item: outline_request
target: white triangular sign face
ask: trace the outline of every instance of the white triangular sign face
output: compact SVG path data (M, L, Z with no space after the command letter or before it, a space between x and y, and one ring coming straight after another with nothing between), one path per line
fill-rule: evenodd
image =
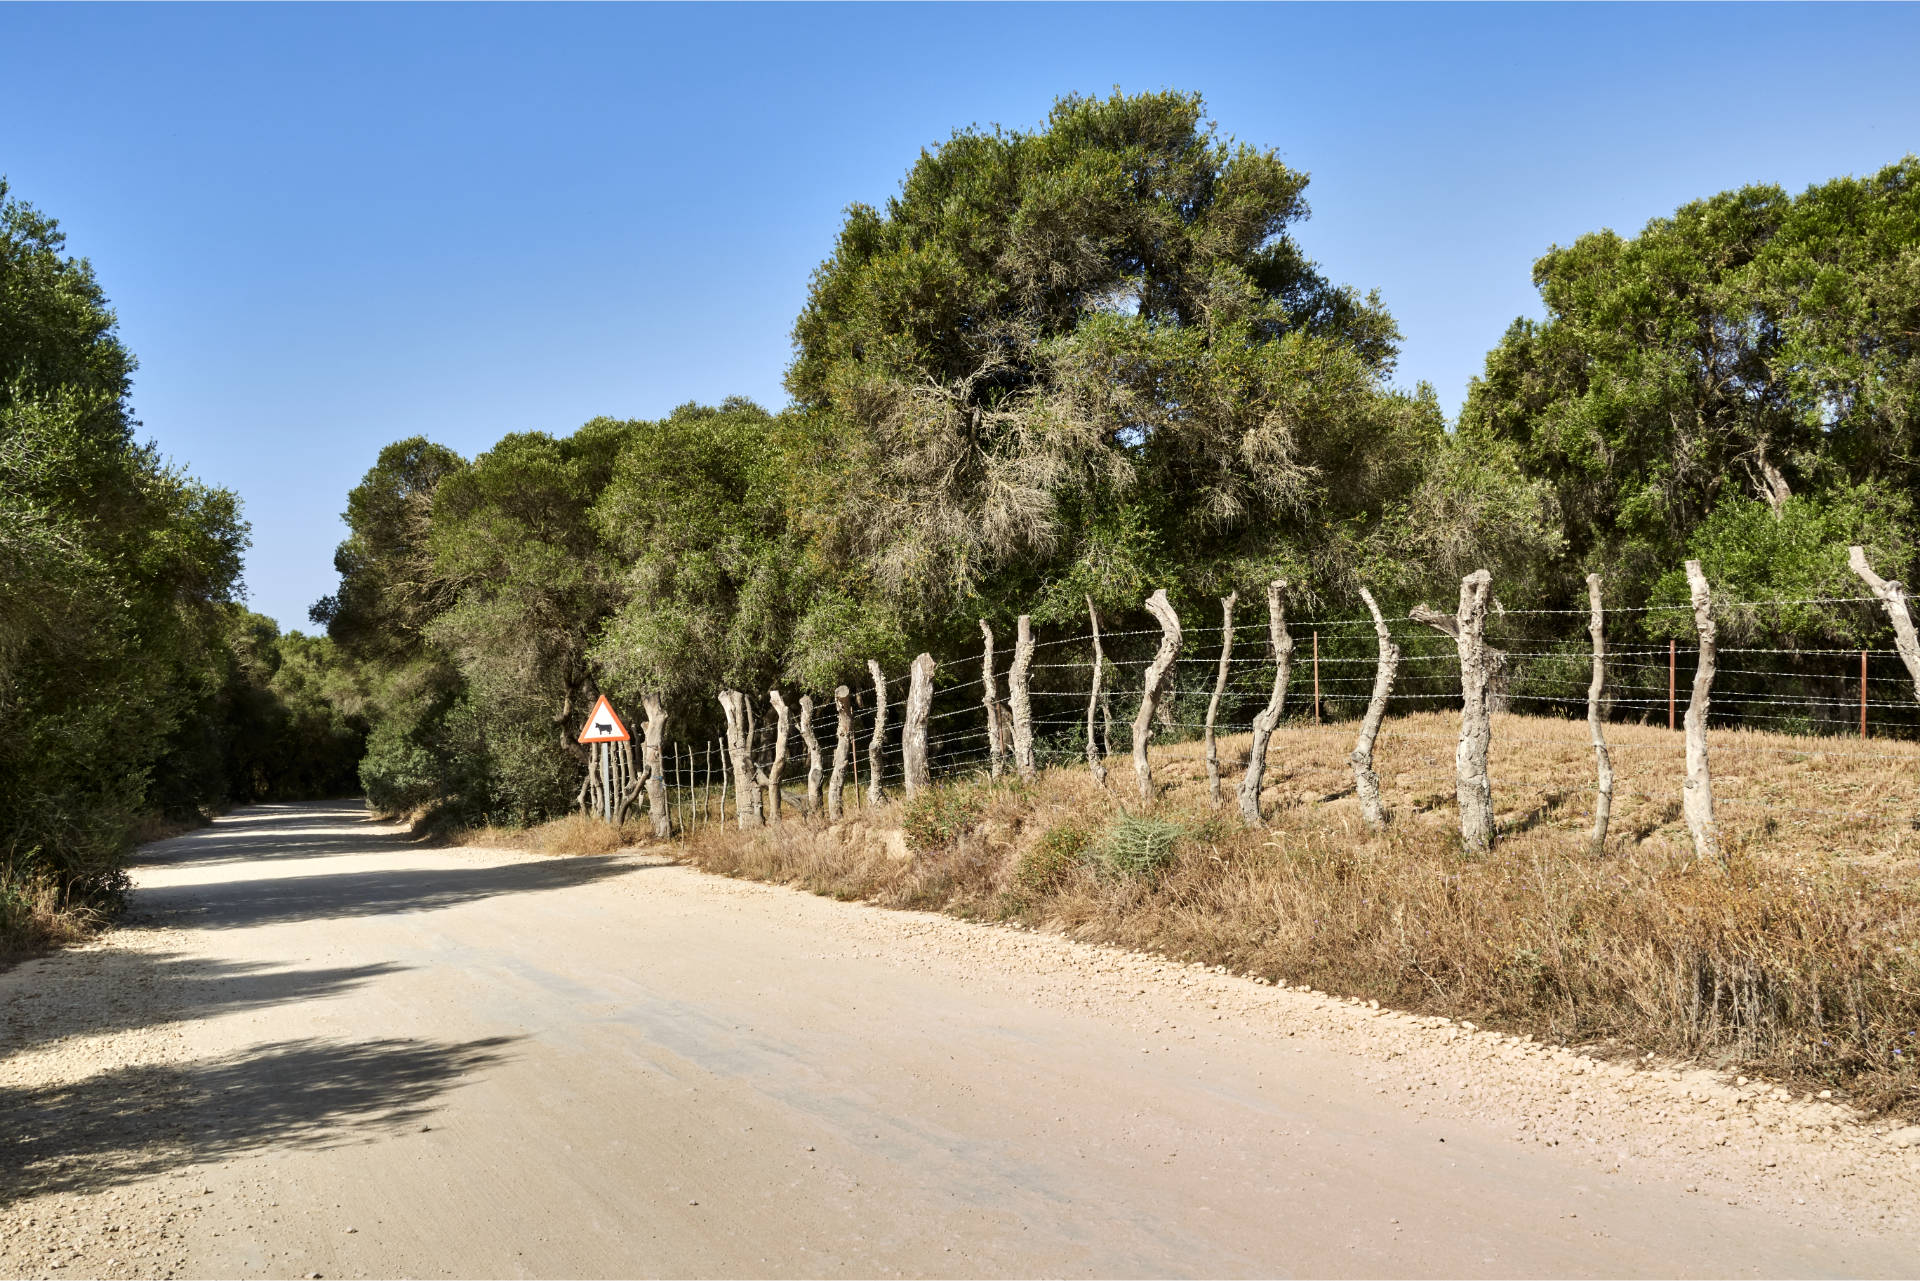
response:
M578 741L583 744L630 741L631 737L624 724L613 710L607 698L603 694L597 702L579 736Z

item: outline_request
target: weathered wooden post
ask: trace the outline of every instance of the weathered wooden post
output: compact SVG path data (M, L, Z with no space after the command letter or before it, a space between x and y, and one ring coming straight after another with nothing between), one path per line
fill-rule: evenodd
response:
M1457 614L1448 616L1423 605L1416 606L1409 616L1454 638L1460 661L1463 706L1460 737L1456 752L1456 790L1464 848L1485 852L1493 846L1494 828L1488 761L1490 737L1489 687L1493 673L1500 667L1504 655L1485 644L1484 629L1490 594L1491 574L1479 569L1463 578Z
M1004 752L1001 728L997 677L994 667L994 636L990 625L983 619L979 623L983 638L983 701L986 717L990 759L990 777L997 780L1002 772Z
M838 823L842 820L844 811L844 789L848 767L854 755L854 720L851 693L847 685L839 685L834 694L837 717L836 742L827 796L828 817L830 822Z
M877 661L868 659L868 668L874 685L875 699L874 721L868 748L869 777L868 802L869 806L877 806L883 802L882 768L888 705L888 691L886 679Z
M1104 761L1105 752L1096 731L1096 716L1102 691L1104 657L1098 613L1090 595L1086 597L1090 620L1093 654L1091 685L1087 710L1086 753L1090 771L1097 784L1104 786L1108 777Z
M1133 759L1141 799L1152 799L1152 784L1147 742L1151 732L1153 715L1166 692L1169 675L1182 643L1182 634L1178 618L1162 589L1157 591L1145 602L1145 607L1161 626L1162 640L1153 662L1147 670L1141 703L1133 725Z
M1383 830L1389 820L1380 799L1378 780L1373 764L1373 751L1394 684L1401 655L1399 647L1392 640L1386 622L1369 590L1363 586L1358 590L1373 619L1378 643L1378 657L1375 682L1350 759L1354 769L1357 795L1360 801L1364 820L1373 831Z
M643 760L648 781L648 794L653 834L658 840L671 837L671 823L668 808L664 775L663 746L667 717L659 696L647 695L642 698L645 717L643 729Z
M1713 803L1706 733L1712 685L1717 663L1716 627L1712 618L1710 589L1698 560L1685 561L1700 655L1684 720L1687 775L1683 790L1683 810L1689 825L1697 856L1724 860L1720 849Z
M1854 573L1866 583L1874 596L1880 600L1894 629L1896 648L1914 684L1916 698L1920 698L1920 638L1910 615L1907 595L1900 581L1880 578L1870 567L1862 546L1854 545L1849 548L1849 564Z
M914 661L910 670L910 684L905 713L902 750L905 794L909 801L931 783L928 756L928 724L933 694L932 680L937 665L929 653L921 653Z
M819 742L813 725L814 713L814 704L810 695L802 695L799 705L799 726L808 761L805 813L810 817L818 813L820 806L823 771Z
M779 822L783 819L781 783L786 762L790 727L789 710L780 691L774 689L769 691L769 700L776 714L775 739L772 761L767 771L765 785L767 793L766 811L770 822Z
M1591 848L1595 855L1604 854L1613 792L1613 774L1603 728L1602 698L1604 693L1605 663L1604 621L1601 591L1601 577L1590 573L1587 577L1590 608L1590 633L1592 644L1592 671L1588 694L1588 721L1596 759L1597 781L1595 800L1595 820L1591 838Z
M1221 600L1223 612L1222 647L1215 686L1209 703L1205 721L1205 752L1211 804L1217 809L1221 804L1221 787L1215 728L1218 706L1227 684L1233 637L1233 614L1237 596L1237 590Z
M719 696L726 722L728 752L732 763L732 774L736 789L736 807L739 827L743 830L763 825L760 792L753 782L754 770L750 757L750 747L747 735L749 701L743 693L735 690L722 690Z
M1029 672L1034 648L1029 615L1021 614L1017 621L1015 654L1009 673L1009 693L1013 726L1013 748L1016 771L1023 781L1032 781L1036 773L1030 705Z
M1283 717L1294 645L1285 621L1283 597L1288 581L1278 578L1268 584L1269 639L1276 663L1275 679L1268 704L1256 717L1253 725L1247 769L1238 788L1239 809L1246 826L1257 827L1262 823L1261 799L1269 740Z

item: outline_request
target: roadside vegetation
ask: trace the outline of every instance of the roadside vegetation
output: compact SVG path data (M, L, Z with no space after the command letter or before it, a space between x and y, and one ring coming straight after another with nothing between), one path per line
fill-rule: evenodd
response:
M1288 727L1275 735L1268 780L1276 805L1267 828L1251 830L1209 803L1198 745L1156 750L1157 799L1138 804L1124 787L1100 788L1084 767L1047 769L1030 785L1011 778L939 784L907 803L853 811L839 826L798 818L750 832L719 824L693 834L681 857L710 872L787 884L839 898L1028 926L1225 967L1231 971L1624 1056L1680 1057L1843 1095L1857 1106L1920 1115L1920 832L1794 811L1811 764L1823 797L1853 807L1911 782L1920 746L1902 762L1822 753L1831 741L1764 734L1730 734L1728 779L1751 804L1725 810L1728 866L1695 858L1672 783L1680 742L1662 728L1618 728L1622 746L1643 748L1616 801L1616 848L1604 859L1589 852L1591 757L1578 725L1546 718L1498 716L1493 739L1501 839L1491 855L1462 852L1452 794L1448 717L1435 714L1393 722L1377 749L1383 792L1394 819L1383 836L1368 834L1352 792L1352 727ZM1223 742L1223 756L1244 763L1245 737Z
M125 888L124 857L135 841L234 802L351 792L365 728L356 680L325 637L281 636L273 622L243 609L240 564L248 533L235 495L200 482L137 439L130 399L135 360L116 336L114 317L86 259L68 256L56 221L11 196L0 180L0 958L80 937L108 917Z

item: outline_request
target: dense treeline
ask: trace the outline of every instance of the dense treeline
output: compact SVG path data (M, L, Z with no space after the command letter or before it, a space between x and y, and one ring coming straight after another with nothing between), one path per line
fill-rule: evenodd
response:
M0 583L0 949L29 940L70 904L109 904L123 886L122 859L138 827L155 816L185 818L230 801L350 791L364 730L355 683L328 639L286 635L236 603L247 532L234 494L198 482L137 441L127 402L136 361L116 336L114 317L87 261L66 255L57 223L11 196L0 181Z
M1492 353L1453 432L1429 389L1393 385L1398 332L1380 299L1328 282L1293 240L1308 180L1269 152L1221 138L1189 94L1063 99L1040 131L964 131L921 155L885 209L854 205L795 325L788 408L684 406L662 421L594 420L569 437L517 434L470 461L420 438L389 446L350 499L339 592L313 611L345 653L371 673L372 734L360 774L375 804L525 821L566 808L581 777L573 724L602 689L627 706L660 692L683 733L712 732L717 687L827 692L877 658L895 670L918 649L956 656L977 646L977 620L1079 630L1088 596L1110 617L1130 617L1157 586L1186 611L1213 612L1213 597L1289 577L1299 612L1349 608L1361 583L1395 606L1450 598L1460 573L1485 564L1506 608L1576 605L1597 569L1616 607L1684 599L1680 561L1697 554L1729 593L1747 599L1857 595L1842 549L1863 541L1886 572L1912 576L1920 416L1920 161L1790 195L1762 186L1701 200L1629 239L1605 231L1551 251L1535 267L1547 319L1517 322ZM1879 623L1869 610L1751 612L1741 625L1798 644L1847 639ZM1547 637L1566 620L1514 617Z

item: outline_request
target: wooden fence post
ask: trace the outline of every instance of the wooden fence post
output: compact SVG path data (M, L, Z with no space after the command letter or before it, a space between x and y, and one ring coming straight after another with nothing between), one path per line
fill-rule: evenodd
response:
M775 739L772 759L766 775L767 804L766 809L769 821L775 823L782 821L783 800L781 786L786 761L790 727L789 710L780 691L774 689L769 691L769 700L776 714Z
M1031 633L1030 616L1023 614L1017 620L1015 655L1009 673L1009 694L1013 724L1012 732L1015 767L1020 779L1031 782L1036 774L1030 706L1029 671L1034 647Z
M1269 702L1253 723L1248 765L1238 790L1239 806L1243 820L1248 827L1258 827L1262 822L1261 799L1269 740L1283 716L1294 645L1285 621L1283 599L1288 581L1278 578L1268 584L1269 639L1276 663L1275 679Z
M1712 794L1706 734L1712 684L1716 669L1716 628L1712 618L1710 589L1698 560L1685 562L1699 647L1699 658L1685 720L1687 778L1683 790L1683 807L1698 856L1721 858Z
M665 839L671 836L671 824L667 805L662 748L667 720L660 697L647 695L642 698L645 717L643 729L643 760L648 782L648 793L653 833L656 838Z
M1602 698L1604 693L1605 661L1604 618L1601 591L1601 576L1590 573L1587 577L1590 608L1590 633L1592 644L1592 671L1588 694L1588 720L1596 761L1597 779L1595 801L1595 820L1591 838L1592 853L1604 854L1613 792L1613 774L1603 730Z
M814 704L810 695L802 695L799 705L799 722L800 732L807 754L808 764L806 797L804 811L809 818L819 812L823 771L819 741L813 726Z
M754 778L755 771L750 758L750 746L748 738L748 716L750 701L743 693L733 690L722 690L719 695L726 721L728 749L731 758L739 828L743 830L763 825L760 793Z
M1490 740L1489 688L1493 674L1502 667L1503 654L1485 644L1484 629L1492 579L1488 570L1477 570L1462 579L1457 615L1447 616L1420 604L1409 616L1453 637L1460 658L1463 707L1460 737L1456 752L1456 789L1463 845L1469 850L1484 851L1493 847L1494 827L1487 759Z
M869 777L868 802L869 806L878 806L885 799L882 783L882 768L888 705L888 691L886 679L877 661L868 659L868 669L874 685L875 699L874 721L868 748Z
M1218 706L1227 684L1233 639L1233 614L1237 596L1237 590L1221 600L1223 612L1222 647L1215 686L1209 702L1205 722L1205 751L1211 804L1217 809L1221 804L1220 772L1215 734L1215 725Z
M906 705L902 747L905 796L910 801L931 782L928 755L928 723L933 695L932 682L936 664L930 654L922 652L911 665L909 692Z
M1364 820L1371 829L1379 832L1389 820L1380 799L1377 775L1373 765L1373 751L1396 677L1400 653L1399 647L1392 641L1386 622L1369 590L1362 586L1360 594L1374 620L1379 652L1374 686L1350 760L1354 770L1357 795L1360 801Z
M1920 698L1920 640L1909 612L1908 599L1903 585L1898 581L1882 579L1870 568L1863 547L1856 545L1849 548L1849 566L1869 587L1873 595L1881 601L1894 630L1897 651L1914 684L1916 698Z
M1105 752L1096 733L1096 715L1102 691L1104 659L1098 612L1089 594L1086 598L1089 613L1093 648L1092 676L1087 715L1087 732L1086 753L1090 771L1097 784L1104 786L1108 777L1104 761Z
M1182 643L1182 633L1177 615L1167 600L1164 589L1159 589L1146 601L1145 607L1161 626L1162 640L1155 657L1146 674L1141 703L1133 726L1133 758L1140 796L1144 800L1152 798L1151 770L1147 747L1154 714L1166 693L1169 675Z
M990 625L983 619L979 623L983 638L983 701L986 717L990 759L990 777L997 780L1001 776L1004 757L997 678L994 667L994 636Z
M844 811L844 789L848 766L854 755L854 723L851 693L847 685L836 686L834 695L837 718L836 744L827 795L828 819L836 824L842 820Z

